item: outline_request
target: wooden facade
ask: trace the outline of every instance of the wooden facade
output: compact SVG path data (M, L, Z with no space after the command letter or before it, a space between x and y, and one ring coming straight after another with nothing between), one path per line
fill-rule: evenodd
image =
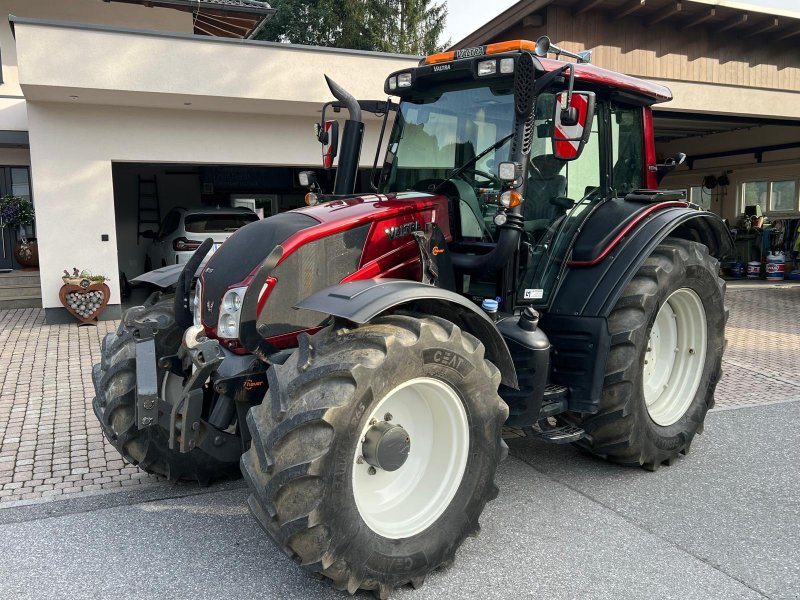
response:
M546 34L559 46L572 51L590 49L594 51L592 62L609 69L649 79L676 80L720 85L800 92L800 19L781 15L753 14L723 6L714 6L704 2L663 0L604 0L600 2L584 0L518 2L516 14L510 10L458 43L460 47L510 39L534 39ZM800 114L800 96L796 111Z

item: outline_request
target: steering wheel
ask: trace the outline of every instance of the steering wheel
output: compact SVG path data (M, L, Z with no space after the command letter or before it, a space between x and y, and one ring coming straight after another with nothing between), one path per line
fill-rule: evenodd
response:
M471 175L474 177L480 177L492 183L493 187L499 189L502 187L502 183L497 176L485 171L480 170L476 169L466 169L457 176L462 177L466 175Z

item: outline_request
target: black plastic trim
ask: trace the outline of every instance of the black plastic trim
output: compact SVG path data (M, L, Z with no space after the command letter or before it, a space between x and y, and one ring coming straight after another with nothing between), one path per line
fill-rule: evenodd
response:
M503 384L516 389L518 385L513 361L505 341L492 320L476 305L457 293L419 282L396 279L370 279L354 281L329 287L310 296L297 304L294 308L310 310L342 318L360 324L366 323L388 310L403 306L411 306L425 314L437 315L452 321L479 339L486 347L486 356L501 372Z

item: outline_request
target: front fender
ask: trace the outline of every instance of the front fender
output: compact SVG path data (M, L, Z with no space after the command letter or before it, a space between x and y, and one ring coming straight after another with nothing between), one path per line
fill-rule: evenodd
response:
M128 281L132 284L137 285L145 284L157 287L161 289L167 289L177 284L185 265L180 264L166 266L140 275Z
M449 320L479 339L485 347L485 357L500 370L503 384L516 389L518 385L516 373L510 353L504 339L491 319L475 304L457 293L441 288L419 282L399 279L368 279L339 284L317 292L297 304L294 308L311 310L345 319L360 324L366 323L388 310L403 306L415 309L421 313L438 316Z

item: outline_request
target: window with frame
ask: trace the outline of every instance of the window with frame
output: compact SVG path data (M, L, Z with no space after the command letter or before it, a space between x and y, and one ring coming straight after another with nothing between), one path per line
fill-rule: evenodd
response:
M637 189L643 188L643 179L642 166L644 162L644 148L642 114L641 108L630 108L611 104L611 131L613 175L612 186L618 196L623 196Z
M689 191L689 200L704 210L711 210L712 191L701 185L699 186L692 186Z
M747 206L759 205L763 215L794 213L800 211L800 199L798 195L799 186L797 178L781 177L776 177L747 181L741 184L741 193L740 212L744 213Z

